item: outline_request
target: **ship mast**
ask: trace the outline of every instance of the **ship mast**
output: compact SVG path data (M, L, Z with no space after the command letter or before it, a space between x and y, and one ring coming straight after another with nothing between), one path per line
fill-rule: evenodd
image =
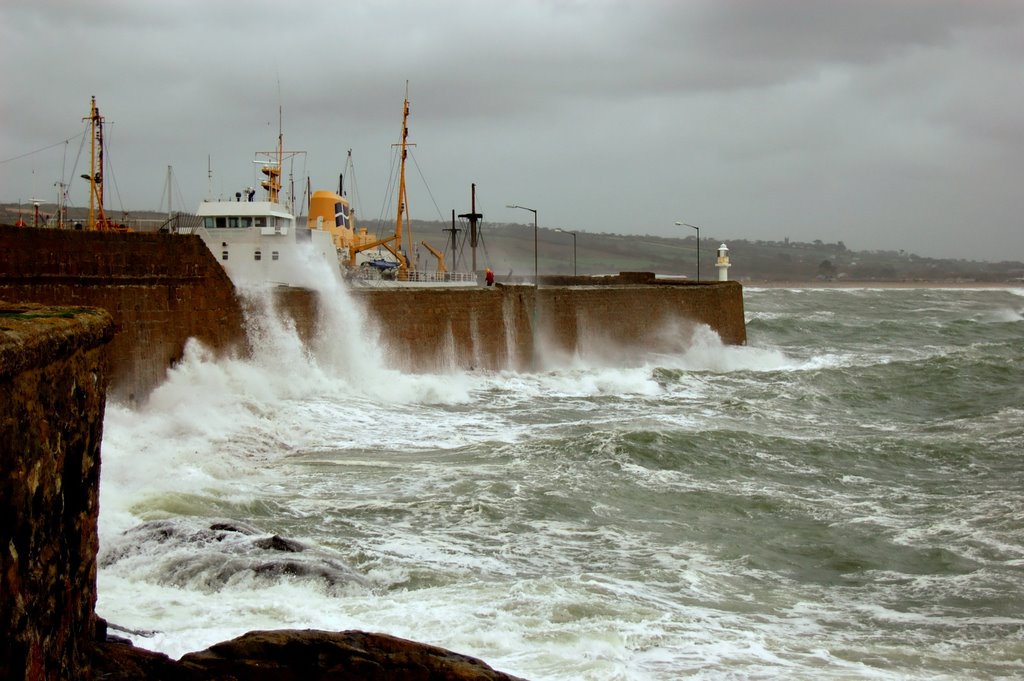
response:
M99 114L95 96L92 95L90 116L82 120L89 121L91 126L91 162L91 173L87 176L82 177L90 181L90 195L88 228L92 230L108 228L108 222L104 212L103 183L103 124L104 118Z
M283 118L282 109L279 105L279 123L278 146L272 151L260 151L255 153L257 157L265 157L270 160L264 161L257 160L253 162L262 164L261 173L267 177L261 181L260 186L267 191L267 201L274 203L279 203L282 182L283 162L286 158L290 159L300 154L305 154L305 151L283 151ZM294 211L294 190L291 190L290 205L284 206L290 211Z
M409 244L413 243L411 224L408 214L405 174L405 167L408 146L416 146L407 144L408 132L407 122L409 113L408 80L406 86L406 93L404 101L401 141L399 145L401 149L400 162L400 171L397 213L395 225L395 248L399 256L399 270L400 278L409 268L409 257L402 252L403 221L409 223Z
M280 188L281 190L281 174L283 166L283 114L282 107L279 106L279 127L278 144L276 152L262 152L271 157L271 162L261 167L261 172L267 177L260 183L267 193L267 200L272 203L278 203ZM276 154L276 163L273 159Z
M116 224L105 215L103 183L104 175L104 148L103 125L105 119L99 113L96 103L96 97L91 96L91 108L89 117L82 119L91 123L91 164L90 173L80 176L90 182L90 199L88 229L100 231L131 232L131 229L121 224Z

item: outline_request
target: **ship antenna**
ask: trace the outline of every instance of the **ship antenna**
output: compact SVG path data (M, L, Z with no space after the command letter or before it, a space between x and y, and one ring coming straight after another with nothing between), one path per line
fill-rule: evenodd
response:
M280 181L280 175L283 171L283 103L281 93L280 77L278 72L277 79L277 84L279 103L279 126L277 167L279 172L278 178Z

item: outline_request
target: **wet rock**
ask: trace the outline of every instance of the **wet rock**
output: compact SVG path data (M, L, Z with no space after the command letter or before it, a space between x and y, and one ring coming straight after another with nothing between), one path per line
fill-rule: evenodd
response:
M353 631L338 632L285 630L251 632L233 640L215 645L204 651L185 655L178 663L160 654L117 643L102 643L96 647L94 663L97 680L120 681L139 679L163 681L219 680L228 681L522 681L522 679L497 671L478 659L436 647L382 634Z
M97 643L94 648L91 663L94 681L126 681L130 680L163 681L200 681L203 677L196 671L185 667L166 655L138 648L120 639L115 639Z
M299 542L294 540L283 538L278 535L274 535L271 537L257 540L253 543L256 547L267 550L296 553L304 551L305 547Z
M107 542L100 555L100 566L111 569L124 560L131 566L136 557L157 554L165 557L157 563L149 565L153 580L162 584L215 591L225 587L241 576L249 575L272 582L284 577L320 581L330 589L344 590L352 586L369 587L367 580L346 564L336 553L275 534L268 535L255 528L232 521L201 523L189 518L146 522L129 529L112 541Z
M231 532L249 535L257 534L257 530L251 526L240 523L236 521L225 521L213 523L208 528L215 532Z

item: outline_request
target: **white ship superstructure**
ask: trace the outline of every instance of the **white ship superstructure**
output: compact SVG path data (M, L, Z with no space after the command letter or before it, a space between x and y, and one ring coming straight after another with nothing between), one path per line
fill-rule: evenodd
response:
M326 277L340 277L336 250L329 234L321 230L297 226L295 217L281 204L271 201L236 200L232 201L207 201L200 204L196 214L202 218L199 234L235 284L240 286L263 284L310 287L315 286Z

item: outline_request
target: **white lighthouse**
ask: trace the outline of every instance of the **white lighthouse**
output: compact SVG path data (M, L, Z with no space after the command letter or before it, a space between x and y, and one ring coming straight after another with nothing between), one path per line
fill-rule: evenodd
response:
M718 247L717 254L716 266L718 269L718 280L723 282L728 280L728 271L730 264L727 246L723 243Z

